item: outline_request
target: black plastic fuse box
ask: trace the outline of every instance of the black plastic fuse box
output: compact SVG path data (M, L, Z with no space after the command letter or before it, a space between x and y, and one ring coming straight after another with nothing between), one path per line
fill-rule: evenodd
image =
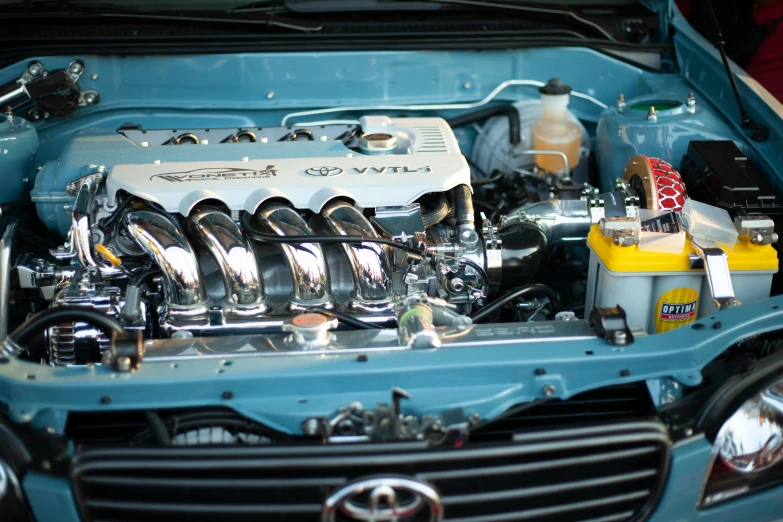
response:
M743 213L772 215L783 214L783 200L776 195L769 182L749 162L733 141L691 141L687 153L683 158L680 172L690 197L698 201L726 209L732 216Z

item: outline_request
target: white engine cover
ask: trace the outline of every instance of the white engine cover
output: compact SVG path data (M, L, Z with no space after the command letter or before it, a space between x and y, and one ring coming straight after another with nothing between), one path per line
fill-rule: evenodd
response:
M173 162L162 160L144 164L117 164L110 169L106 184L110 205L115 205L117 192L121 190L159 204L167 211L187 215L197 203L206 199L218 199L231 209L254 212L259 205L270 198L284 198L296 208L319 212L325 203L336 197L349 197L358 207L369 208L409 204L424 194L447 191L461 184L470 185L470 170L451 129L442 118L414 118L394 119L376 116L361 118L362 133L389 133L397 137L397 148L390 154L370 155L353 152L336 140L272 142L263 143L263 131L259 136L259 141L242 147L252 146L252 156L228 160ZM187 145L194 157L225 156L226 152L241 151L238 144Z

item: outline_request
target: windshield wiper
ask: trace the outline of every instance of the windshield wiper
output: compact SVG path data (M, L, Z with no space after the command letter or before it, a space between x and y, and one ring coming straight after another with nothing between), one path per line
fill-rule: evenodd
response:
M146 12L106 2L87 2L83 3L73 0L44 0L27 4L23 14L41 16L62 14L75 15L84 15L92 17L104 18L188 22L277 27L309 33L319 32L323 29L320 23L298 18L290 15L290 11L282 5L272 6L262 9L252 9L253 16L247 16L248 13L240 13L244 16L238 16L241 11L225 10L193 11L176 12L172 11L157 12ZM66 11L53 11L41 10L40 7L54 7L64 9Z

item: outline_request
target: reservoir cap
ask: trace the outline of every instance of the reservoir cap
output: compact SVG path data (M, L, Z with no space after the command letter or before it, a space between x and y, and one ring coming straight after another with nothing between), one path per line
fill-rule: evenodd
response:
M561 79L557 78L553 78L548 80L547 84L539 88L539 93L547 95L562 95L569 94L572 90L571 86L564 83Z

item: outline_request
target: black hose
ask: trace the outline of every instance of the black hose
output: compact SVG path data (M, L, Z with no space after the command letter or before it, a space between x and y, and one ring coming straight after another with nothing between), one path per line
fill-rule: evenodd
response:
M171 437L165 424L161 418L157 413L150 411L146 411L144 414L146 420L152 433L154 438L159 445L163 446L167 446L171 445Z
M309 307L307 311L334 317L339 321L359 329L369 330L374 329L383 329L383 326L377 324L366 322L352 316L335 311L317 307Z
M489 278L486 272L483 267L469 259L465 258L460 258L459 262L464 264L473 268L478 272L482 279L482 285L483 283L482 291L486 294L489 288Z
M453 190L454 198L455 215L458 225L473 225L475 221L471 189L465 184L456 186Z
M401 242L380 238L350 235L293 235L281 236L265 233L256 228L252 223L251 218L252 214L244 213L242 220L242 224L245 231L250 238L256 241L278 244L304 244L308 243L331 244L350 244L373 243L388 245L405 251L423 255L424 253L421 249L413 247Z
M514 291L510 292L499 298L489 305L476 312L470 316L474 323L480 322L491 314L499 310L505 305L513 301L531 294L536 293L544 294L549 299L553 313L558 311L557 296L553 290L547 286L542 284L531 284Z
M507 117L509 122L509 142L513 145L518 145L521 141L520 127L521 128L519 113L516 107L510 104L487 107L452 118L448 122L450 127L455 128L489 118L498 115L503 115Z
M94 310L70 307L59 307L48 309L37 314L26 321L14 330L7 338L20 346L24 346L43 331L50 327L69 322L84 322L99 330L109 338L114 333L125 336L125 331L122 326L105 314Z

